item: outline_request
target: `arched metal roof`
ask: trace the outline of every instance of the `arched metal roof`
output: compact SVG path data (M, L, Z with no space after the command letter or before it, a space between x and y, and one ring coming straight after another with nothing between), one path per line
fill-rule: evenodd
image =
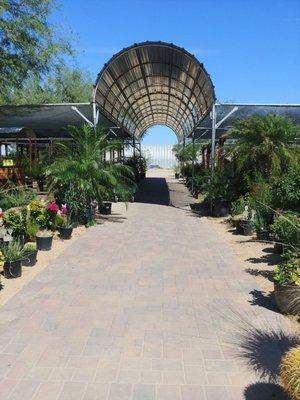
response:
M144 42L124 49L112 57L99 74L94 89L93 100L105 116L137 138L141 137L144 131L149 127L156 124L165 124L174 130L178 137L186 136L192 132L200 121L210 110L215 99L214 88L212 82L203 65L191 54L184 49L165 42Z

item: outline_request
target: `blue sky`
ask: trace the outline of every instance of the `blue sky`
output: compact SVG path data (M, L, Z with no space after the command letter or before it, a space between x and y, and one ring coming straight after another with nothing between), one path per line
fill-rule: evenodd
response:
M160 40L170 42L185 48L192 53L204 64L214 83L217 97L221 101L272 103L300 103L300 0L143 0L61 0L59 8L51 18L56 22L61 23L70 28L76 38L75 47L78 52L77 60L79 65L89 71L94 77L113 54L125 47L146 40ZM146 143L171 143L176 141L176 136L167 128L158 126L151 129L145 139Z

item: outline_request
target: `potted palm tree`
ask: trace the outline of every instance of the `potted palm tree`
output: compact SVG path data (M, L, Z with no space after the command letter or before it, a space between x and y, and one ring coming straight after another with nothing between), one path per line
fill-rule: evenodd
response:
M13 240L8 243L8 245L2 247L1 251L4 257L4 264L3 269L5 278L10 279L20 277L22 274L22 263L24 252L22 244L17 240Z
M133 173L130 167L117 163L113 163L105 160L105 155L111 150L117 149L121 147L121 142L110 139L106 130L101 126L96 130L88 125L84 125L80 128L74 127L69 127L69 133L72 139L71 141L58 143L57 148L57 155L53 162L48 169L46 173L49 179L49 190L55 192L58 203L67 203L74 218L87 224L94 219L94 215L91 211L91 205L95 200L99 203L107 200L107 195L113 192L114 188L121 184L126 185L132 184Z

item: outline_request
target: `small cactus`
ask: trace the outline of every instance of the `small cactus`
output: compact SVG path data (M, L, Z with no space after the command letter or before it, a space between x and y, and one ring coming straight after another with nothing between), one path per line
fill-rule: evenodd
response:
M283 357L281 361L280 368L280 377L281 383L284 389L289 396L293 400L300 400L300 346L296 346L287 351Z

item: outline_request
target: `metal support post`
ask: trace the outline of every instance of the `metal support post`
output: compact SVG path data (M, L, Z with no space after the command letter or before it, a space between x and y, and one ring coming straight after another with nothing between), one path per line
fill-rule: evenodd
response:
M195 131L193 132L192 143L192 195L194 192L194 185L195 169Z
M212 109L211 115L212 125L211 147L211 180L210 184L212 184L213 176L214 178L215 162L215 150L216 130L216 106L214 102ZM211 214L213 211L213 201L211 197L210 199L210 206Z

